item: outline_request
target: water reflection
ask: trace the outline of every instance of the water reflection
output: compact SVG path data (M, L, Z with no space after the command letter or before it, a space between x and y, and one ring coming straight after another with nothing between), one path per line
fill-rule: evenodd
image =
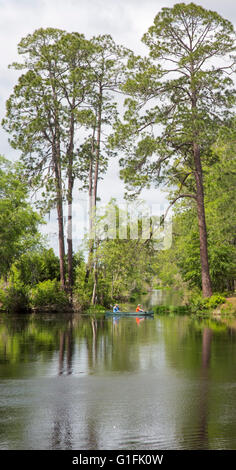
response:
M120 448L180 448L193 449L236 448L235 390L236 376L236 343L235 330L228 325L207 320L201 321L188 317L133 318L82 316L31 315L0 318L0 381L1 391L0 414L0 448L80 449Z
M210 367L211 351L211 347L213 332L210 328L204 328L202 335L202 362L201 375L200 388L199 411L199 432L201 443L201 447L207 450L209 443L208 429L209 409L209 382L210 384L209 375Z
M68 330L64 331L60 331L60 335L59 333L60 338L59 355L59 375L61 375L65 373L69 376L72 372L72 366L73 352L74 342L71 321ZM66 360L65 357L65 351L66 353Z
M146 306L145 308L150 309L154 306L159 305L173 305L177 306L182 304L183 295L184 295L181 291L172 289L155 289L153 290L152 290L147 293L137 297L137 302Z
M68 410L68 407L65 403L64 407L60 405L55 408L54 412L53 423L53 427L51 437L51 444L50 448L52 449L59 450L68 449L68 450L72 449L73 432L71 424L71 418L70 414Z

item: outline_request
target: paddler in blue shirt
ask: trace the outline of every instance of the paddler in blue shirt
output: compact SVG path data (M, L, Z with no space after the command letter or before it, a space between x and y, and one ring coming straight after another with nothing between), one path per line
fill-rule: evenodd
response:
M113 311L114 313L119 312L119 308L118 304L115 304L113 308Z

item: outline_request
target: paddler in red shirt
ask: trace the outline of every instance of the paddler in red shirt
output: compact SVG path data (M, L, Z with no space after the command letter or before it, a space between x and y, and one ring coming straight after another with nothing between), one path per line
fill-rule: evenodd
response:
M144 312L144 310L142 309L140 304L139 303L136 309L137 314L139 312Z

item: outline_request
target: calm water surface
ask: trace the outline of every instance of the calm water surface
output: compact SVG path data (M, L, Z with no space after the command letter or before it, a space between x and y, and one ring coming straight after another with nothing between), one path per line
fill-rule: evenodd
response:
M0 449L201 449L236 449L236 335L235 322L230 325L212 321L200 321L187 316L159 317L149 318L139 321L134 318L113 318L81 316L54 315L0 316Z

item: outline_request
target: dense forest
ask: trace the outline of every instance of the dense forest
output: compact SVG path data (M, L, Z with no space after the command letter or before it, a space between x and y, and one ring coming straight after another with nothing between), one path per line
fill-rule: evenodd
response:
M6 114L1 124L10 137L10 145L21 154L19 160L13 164L3 155L0 160L0 307L7 311L22 311L47 307L51 309L81 310L93 306L109 306L118 301L129 301L137 294L153 288L170 287L186 290L202 299L222 299L221 295L234 293L236 276L236 171L235 56L235 34L232 24L218 14L193 4L178 3L172 8L163 8L156 16L152 25L142 39L148 50L146 57L137 56L129 49L115 43L110 34L86 39L84 35L52 28L40 29L22 39L18 46L20 61L10 66L19 72L19 78L6 104ZM111 199L104 214L100 212L98 192L108 168L116 158L120 161L120 176L126 184L126 200L137 201L144 188L167 191L169 207L157 220L140 213L137 205L136 220L127 218L110 191ZM89 203L89 223L82 247L77 253L74 247L74 202L79 190L87 192ZM57 215L58 257L39 230L46 217L54 209ZM171 243L166 248L162 243L165 230L171 220ZM144 225L148 226L147 237L143 236ZM157 226L158 235L153 236Z

